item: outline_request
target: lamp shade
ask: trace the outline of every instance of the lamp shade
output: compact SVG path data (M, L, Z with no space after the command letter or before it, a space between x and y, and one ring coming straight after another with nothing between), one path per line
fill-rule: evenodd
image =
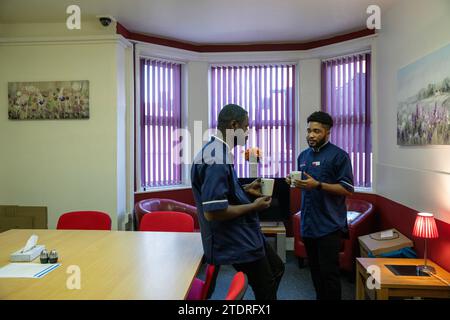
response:
M413 232L413 236L415 236L421 238L437 238L438 236L438 232L434 217L432 213L418 213L418 214L415 221Z

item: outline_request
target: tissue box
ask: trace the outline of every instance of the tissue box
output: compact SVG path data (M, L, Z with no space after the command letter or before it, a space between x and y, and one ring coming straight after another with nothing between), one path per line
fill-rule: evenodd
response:
M37 258L40 254L45 248L45 246L43 245L36 245L34 248L24 253L21 253L21 249L15 252L10 255L10 261L13 262L30 262Z

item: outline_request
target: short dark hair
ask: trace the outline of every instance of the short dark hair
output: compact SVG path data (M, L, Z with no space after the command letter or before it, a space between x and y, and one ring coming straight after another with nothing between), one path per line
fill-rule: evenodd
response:
M241 124L245 119L247 115L248 117L248 112L240 106L235 104L228 104L223 107L218 116L218 128L221 130L225 130L231 121L234 120L238 121Z
M333 125L333 120L331 116L327 113L322 111L317 111L313 113L307 118L307 123L312 122L317 122L322 124L328 128L329 130Z

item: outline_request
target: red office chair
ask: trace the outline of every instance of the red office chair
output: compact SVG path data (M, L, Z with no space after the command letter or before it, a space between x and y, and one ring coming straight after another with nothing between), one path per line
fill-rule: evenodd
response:
M225 300L242 300L244 296L248 286L247 276L242 272L237 272L233 278L230 287L226 296Z
M139 228L139 231L152 231L175 232L194 232L194 222L192 217L188 214L180 212L170 211L156 211L148 214L146 214L142 217Z
M211 295L214 290L216 278L219 270L219 266L212 265L208 264L206 271L205 281L198 278L195 278L193 282L190 290L186 299L187 300L207 300Z
M103 212L95 211L77 211L65 213L59 217L57 225L57 230L111 230L111 219L109 215Z

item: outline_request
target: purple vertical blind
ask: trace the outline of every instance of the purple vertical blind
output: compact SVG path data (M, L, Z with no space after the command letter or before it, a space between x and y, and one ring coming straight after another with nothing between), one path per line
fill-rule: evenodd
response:
M327 112L333 117L334 123L330 140L335 144L345 150L349 155L352 162L354 178L354 185L360 187L372 187L372 156L371 133L371 57L370 53L366 53L347 56L322 62L322 103L323 111Z
M140 93L141 97L140 120L140 151L141 187L144 188L182 184L181 169L181 164L175 164L174 157L174 150L175 138L173 135L174 130L181 128L181 93L181 65L171 62L141 58L140 63Z
M212 66L211 70L210 115L210 128L217 128L217 121L218 115L223 106L230 103L238 104L249 112L249 138L246 148L257 147L263 152L263 159L258 165L257 176L270 177L284 177L295 168L295 64L272 64L266 65ZM235 168L239 177L249 177L250 171L249 165L244 156L245 148L238 146L235 150L234 159Z

